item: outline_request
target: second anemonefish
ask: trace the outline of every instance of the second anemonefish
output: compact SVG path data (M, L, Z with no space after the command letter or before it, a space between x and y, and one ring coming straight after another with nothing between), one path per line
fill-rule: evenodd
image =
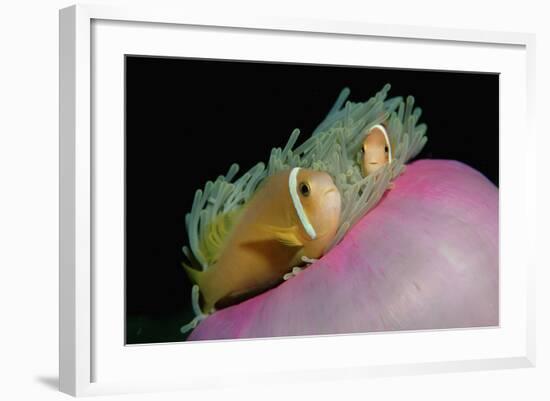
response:
M376 171L383 166L392 162L392 152L390 140L386 130L383 125L378 124L369 129L366 135L361 148L362 156L362 162L363 174L366 176Z
M234 304L268 289L281 282L285 274L302 262L302 257L313 258L320 258L335 235L340 221L341 199L340 194L330 175L324 172L298 168L292 168L275 174L267 178L244 208L233 228L224 242L216 262L206 270L200 271L186 267L188 275L199 286L203 302L202 309L205 313Z

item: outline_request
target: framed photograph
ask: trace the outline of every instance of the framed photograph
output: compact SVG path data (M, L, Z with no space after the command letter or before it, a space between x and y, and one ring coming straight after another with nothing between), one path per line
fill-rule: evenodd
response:
M207 388L229 384L390 375L534 366L534 325L534 133L531 128L534 79L534 35L525 34L374 25L366 23L264 18L260 16L210 15L77 5L60 11L60 389L72 395Z

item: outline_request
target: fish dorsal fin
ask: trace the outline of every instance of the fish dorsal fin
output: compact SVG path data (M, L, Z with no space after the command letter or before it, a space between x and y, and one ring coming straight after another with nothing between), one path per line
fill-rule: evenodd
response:
M276 240L285 245L291 247L304 247L304 242L300 238L299 233L299 229L297 226L285 227L281 227L269 225L262 225L262 230L266 231L272 235Z
M227 239L235 225L240 215L241 208L217 215L208 225L206 229L206 233L200 238L199 248L205 257L209 265L214 264L218 259Z

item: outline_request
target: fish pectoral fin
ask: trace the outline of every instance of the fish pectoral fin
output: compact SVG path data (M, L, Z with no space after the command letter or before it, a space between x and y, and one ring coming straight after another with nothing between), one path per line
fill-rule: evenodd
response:
M272 234L276 240L285 245L291 247L303 247L304 243L299 236L299 230L297 226L285 227L280 227L267 225L263 225L262 228Z
M275 287L280 284L284 280L278 278L259 285L254 286L243 290L235 291L225 296L216 302L215 305L216 310L222 309L242 302L246 300L254 297L270 289Z

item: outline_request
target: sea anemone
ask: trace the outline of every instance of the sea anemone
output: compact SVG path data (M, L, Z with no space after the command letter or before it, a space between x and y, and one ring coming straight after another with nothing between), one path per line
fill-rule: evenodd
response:
M414 99L411 95L405 101L400 97L385 100L391 85L387 84L377 94L366 102L354 103L346 100L350 93L347 87L343 90L325 119L302 144L294 148L300 133L299 129L294 130L284 148L273 148L267 164L260 162L235 180L239 168L238 164L232 164L227 174L220 176L214 181L208 181L204 188L196 191L191 210L186 216L186 227L189 239L189 246L183 246L183 252L192 266L200 270L206 270L213 262L208 249L204 249L205 238L210 235L209 224L219 216L236 210L248 201L265 178L279 171L296 167L325 171L331 175L342 196L342 209L341 224L332 246L338 243L353 224L377 203L392 181L402 172L405 163L417 155L426 142L426 124L417 124L421 113L421 108L414 108ZM365 131L382 122L386 122L394 151L394 161L373 174L365 177L357 160Z
M395 180L395 188L386 193L380 203L361 219L331 251L296 277L271 290L237 305L219 311L200 323L190 336L191 340L246 338L448 328L490 326L498 325L498 189L480 173L459 162L436 160L421 160L410 164L404 174Z
M238 164L231 165L227 174L207 183L203 189L197 190L191 210L185 217L190 246L182 247L188 264L199 270L207 270L215 261L215 249L223 242L223 235L231 230L231 219L219 222L244 206L266 178L278 172L296 167L325 171L330 174L341 195L340 225L324 256L296 278L245 303L220 311L209 317L200 308L200 287L193 287L192 304L197 317L181 331L187 331L206 319L191 335L191 339L313 334L424 328L457 327L494 324L499 309L496 300L497 223L496 219L498 190L477 172L453 162L415 162L401 178L407 163L419 153L427 141L425 124L417 124L422 111L414 105L414 97L386 99L391 85L387 85L368 101L356 103L346 101L350 90L344 89L327 116L307 139L296 147L300 130L293 131L285 147L273 149L267 161L259 163L238 178ZM365 177L359 160L365 133L378 124L384 124L391 145L392 161ZM486 308L473 309L469 300L458 301L473 295L473 300L486 302ZM481 226L485 231L477 243L473 242ZM481 221L468 220L477 210ZM214 220L221 231L211 230ZM460 284L451 296L452 284Z

